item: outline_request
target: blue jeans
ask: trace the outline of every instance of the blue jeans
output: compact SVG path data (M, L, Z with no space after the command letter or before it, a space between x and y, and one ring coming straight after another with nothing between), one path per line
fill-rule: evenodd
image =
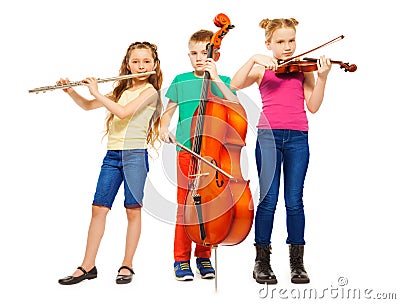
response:
M260 198L255 217L255 243L263 246L270 245L275 211L278 199L280 183L281 172L283 168L284 196L286 212L287 239L285 243L290 244L305 245L304 237L305 221L303 202L303 191L304 183L309 161L309 157L308 132L304 131L288 130L274 130L258 129L256 148L256 161L259 179L260 194Z
M94 196L93 205L104 206L111 209L115 198L123 181L124 183L124 194L125 198L124 205L127 208L139 208L141 207L144 194L144 188L149 168L148 159L148 154L146 149L134 149L130 150L108 150L104 158L97 184L96 191Z

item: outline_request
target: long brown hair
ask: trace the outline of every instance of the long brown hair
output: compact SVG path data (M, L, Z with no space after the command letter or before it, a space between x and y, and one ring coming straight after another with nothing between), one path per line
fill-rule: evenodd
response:
M160 62L157 51L157 46L154 44L145 41L143 42L135 42L130 45L127 50L124 58L122 61L119 73L120 76L132 74L128 68L129 60L131 53L134 49L147 49L151 51L154 61L156 74L151 75L148 80L157 91L158 96L157 100L156 109L149 122L147 137L147 143L154 147L156 141L158 141L160 123L160 119L162 111L162 102L160 94L163 79L163 75L160 66ZM111 96L109 96L114 102L118 101L124 91L133 86L133 79L124 79L117 81L116 85ZM113 113L109 113L106 119L106 127L105 136L109 133L110 128L114 115Z

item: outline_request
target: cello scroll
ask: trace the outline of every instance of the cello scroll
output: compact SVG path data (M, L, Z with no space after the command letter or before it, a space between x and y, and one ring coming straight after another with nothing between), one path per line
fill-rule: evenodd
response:
M232 25L229 18L225 14L219 13L214 19L214 23L217 27L221 27L220 28L213 36L210 43L213 47L215 51L216 50L220 48L221 44L221 42L224 37L229 31L229 30L234 28L234 25Z

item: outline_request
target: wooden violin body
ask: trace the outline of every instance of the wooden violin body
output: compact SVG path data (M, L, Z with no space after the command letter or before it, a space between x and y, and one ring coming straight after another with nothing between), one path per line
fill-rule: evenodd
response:
M303 72L308 72L317 71L318 69L318 59L314 58L303 58L303 60L299 60L291 61L285 64L279 65L277 69L276 68L276 73L280 73ZM357 66L354 64L345 63L341 61L330 60L331 64L336 64L340 65L340 68L344 69L345 72L354 72L357 70Z

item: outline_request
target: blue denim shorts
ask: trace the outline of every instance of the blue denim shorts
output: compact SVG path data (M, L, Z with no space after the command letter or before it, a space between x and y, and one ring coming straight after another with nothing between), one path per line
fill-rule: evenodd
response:
M141 207L144 194L144 188L149 168L148 159L148 154L146 149L134 149L130 150L108 150L104 158L97 184L93 201L93 205L100 206L105 206L111 209L111 208L122 182L124 183L124 197L125 195L124 206L127 208L136 208Z

